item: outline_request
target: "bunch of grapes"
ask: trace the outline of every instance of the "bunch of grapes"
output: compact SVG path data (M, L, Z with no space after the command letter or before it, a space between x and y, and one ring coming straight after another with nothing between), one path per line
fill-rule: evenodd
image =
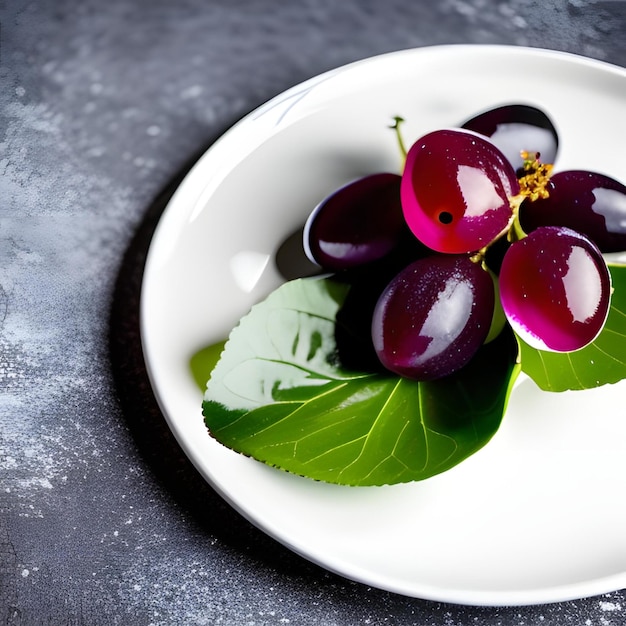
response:
M552 174L552 166L540 159L538 146L554 160L557 141L555 128L539 110L517 105L486 112L455 129L436 130L419 138L406 152L400 138L404 159L403 174L379 173L363 177L335 191L313 210L304 228L304 244L308 257L324 269L352 281L358 309L355 327L366 329L368 342L381 365L396 374L416 380L431 380L449 375L466 365L483 345L497 336L508 322L518 336L536 349L566 352L577 350L591 343L602 330L610 308L611 278L602 253L626 250L626 186L597 172L569 171Z

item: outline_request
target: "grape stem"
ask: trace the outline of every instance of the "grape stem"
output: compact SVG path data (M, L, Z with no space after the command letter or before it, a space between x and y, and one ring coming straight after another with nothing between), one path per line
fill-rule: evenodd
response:
M506 225L487 245L480 249L471 256L470 260L476 263L480 263L484 265L484 260L488 250L495 242L499 241L502 237L507 236L508 241L512 243L520 240L528 235L523 230L519 221L519 209L522 203L527 197L523 192L510 198L509 202L511 209L511 214Z
M389 127L394 130L396 135L398 146L401 154L402 160L402 164L401 171L403 171L408 151L407 150L400 129L401 124L406 120L400 116L394 116L393 121L395 122Z
M508 199L511 209L511 215L506 225L501 232L497 234L491 242L470 257L473 262L484 264L484 259L489 247L506 235L509 242L513 243L522 239L527 236L520 224L519 217L519 210L521 205L525 200L534 201L547 198L549 194L547 186L554 166L550 164L540 163L540 153L522 150L524 177L519 177L520 193Z

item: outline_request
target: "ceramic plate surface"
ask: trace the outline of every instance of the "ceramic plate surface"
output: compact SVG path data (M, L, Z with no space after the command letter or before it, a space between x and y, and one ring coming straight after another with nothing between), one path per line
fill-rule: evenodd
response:
M233 506L257 526L299 554L350 579L409 596L474 605L534 604L588 596L626 587L626 388L624 382L590 391L554 394L540 392L529 379L522 378L513 392L501 429L487 446L454 469L424 482L377 488L352 488L319 483L275 470L226 449L207 436L201 414L202 393L192 378L189 362L195 351L226 337L241 315L283 281L274 260L279 244L300 227L311 208L327 194L355 177L378 171L399 171L399 154L389 123L395 114L405 118L404 134L408 143L429 130L457 125L479 112L508 103L525 103L541 108L553 119L561 140L555 169L592 169L624 180L626 157L622 139L626 136L626 70L570 55L523 48L480 46L446 46L396 52L359 62L322 75L286 91L240 121L200 159L173 196L159 224L149 252L142 293L142 336L148 368L157 399L182 448L209 483Z

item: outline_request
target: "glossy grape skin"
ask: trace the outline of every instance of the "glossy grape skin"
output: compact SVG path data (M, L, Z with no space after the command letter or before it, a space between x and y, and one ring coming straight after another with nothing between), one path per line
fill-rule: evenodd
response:
M451 374L464 366L474 355L483 343L490 329L494 308L494 287L491 275L464 255L434 255L415 261L399 273L384 290L377 302L372 319L372 341L379 359L387 369L401 376L416 380L432 380Z
M599 250L591 240L568 228L548 226L540 227L510 247L503 259L499 280L501 301L506 316L513 329L526 343L538 349L562 352L578 350L593 341L601 331L607 317L610 304L611 282L609 271Z
M626 186L619 182L603 174L579 170L557 172L551 178L547 188L549 198L534 201L526 200L520 208L520 224L525 232L530 232L541 226L551 225L568 227L581 233L592 239L602 252L618 252L626 250Z
M490 243L507 225L511 215L510 198L519 192L517 177L512 166L493 144L481 136L462 130L439 130L430 133L415 142L408 152L401 187L402 207L407 224L416 237L433 250L446 253L464 253L478 250Z
M400 176L392 173L377 173L355 180L340 188L318 204L309 217L304 227L303 240L305 251L309 259L328 271L342 271L381 259L393 250L408 230L404 221L400 201Z
M538 108L526 105L514 104L499 107L480 114L465 122L462 127L479 133L488 137L501 151L511 163L516 170L523 166L522 149L531 153L540 153L542 163L554 163L558 148L558 135L554 125L547 115Z

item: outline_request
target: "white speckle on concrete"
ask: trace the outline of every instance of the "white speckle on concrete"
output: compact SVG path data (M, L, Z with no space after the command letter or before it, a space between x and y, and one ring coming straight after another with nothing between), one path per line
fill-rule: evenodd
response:
M184 100L195 98L201 95L203 91L203 87L199 85L194 85L184 89L181 93L181 98Z

